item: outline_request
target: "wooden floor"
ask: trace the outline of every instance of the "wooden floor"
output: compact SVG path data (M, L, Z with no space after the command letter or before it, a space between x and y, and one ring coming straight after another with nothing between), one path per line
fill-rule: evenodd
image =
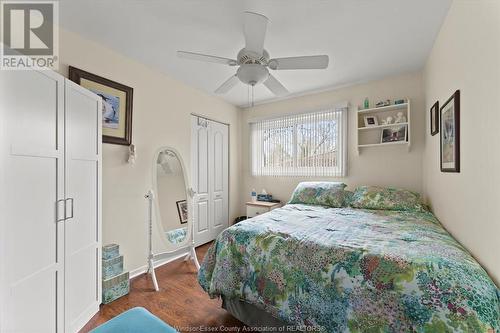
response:
M156 293L149 275L143 274L131 280L130 293L107 305L101 305L100 310L80 332L87 332L128 309L138 306L144 307L170 325L175 327L180 331L188 331L190 327L202 326L207 327L243 327L244 325L221 308L221 301L217 299L210 299L197 282L197 271L192 261L184 262L182 258L155 269L160 291ZM196 249L200 263L210 244L206 244Z

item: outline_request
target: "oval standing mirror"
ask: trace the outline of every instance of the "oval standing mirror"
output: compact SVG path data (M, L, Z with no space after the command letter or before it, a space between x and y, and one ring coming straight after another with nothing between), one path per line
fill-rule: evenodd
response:
M163 148L158 151L155 161L156 181L157 223L159 227L162 238L169 248L179 247L185 243L188 237L189 231L188 205L186 189L185 172L182 161L176 152L170 148Z

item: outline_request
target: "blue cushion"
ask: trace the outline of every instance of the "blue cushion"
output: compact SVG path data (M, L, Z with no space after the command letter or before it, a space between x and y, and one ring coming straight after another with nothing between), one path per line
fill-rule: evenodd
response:
M91 333L149 333L153 332L158 333L176 333L176 330L152 314L144 308L140 307L136 307L122 313L91 331Z

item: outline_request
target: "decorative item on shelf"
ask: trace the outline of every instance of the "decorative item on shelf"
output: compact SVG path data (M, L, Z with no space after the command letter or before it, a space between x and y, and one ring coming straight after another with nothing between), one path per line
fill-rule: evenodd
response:
M406 124L401 126L395 126L383 129L382 132L381 139L381 143L387 143L405 141L407 140L407 128Z
M406 123L407 119L406 118L403 114L403 112L398 112L394 121L395 124L400 123Z
M131 145L132 137L132 115L133 93L133 88L82 70L71 66L69 68L69 79L88 89L102 98L102 142L107 143L123 145Z
M257 194L255 189L252 189L251 194L251 200L252 202L256 202L257 200Z
M367 109L369 108L369 100L367 96L364 100L364 108Z
M135 163L137 155L136 154L136 148L134 144L131 144L129 147L129 152L128 163L132 165L132 167Z
M105 304L109 303L129 293L130 286L129 285L129 271L123 272L123 256L119 254L119 244L109 244L102 247L102 302Z
M376 103L376 107L381 107L388 106L392 103L390 103L390 99L388 99L384 101L380 101Z
M268 193L264 194L258 194L257 197L257 201L261 201L270 202L274 199L273 198L271 194L267 194Z
M384 125L388 125L393 123L393 118L392 116L388 116L385 120Z
M460 172L460 92L458 89L446 102L440 109L440 166L442 172Z
M364 123L365 127L369 127L378 126L378 120L376 116L365 116L364 119Z
M405 102L405 100L403 99L399 99L394 101L394 105L404 104Z
M436 101L430 110L430 125L431 135L433 136L439 133L439 101Z

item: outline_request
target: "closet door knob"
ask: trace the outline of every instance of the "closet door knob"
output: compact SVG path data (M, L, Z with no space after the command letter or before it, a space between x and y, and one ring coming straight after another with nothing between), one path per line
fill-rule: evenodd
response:
M74 217L74 199L72 198L68 198L64 201L66 202L65 207L65 215L68 210L67 207L67 203L70 202L71 204L71 214L70 216L66 216L66 219L69 219Z

